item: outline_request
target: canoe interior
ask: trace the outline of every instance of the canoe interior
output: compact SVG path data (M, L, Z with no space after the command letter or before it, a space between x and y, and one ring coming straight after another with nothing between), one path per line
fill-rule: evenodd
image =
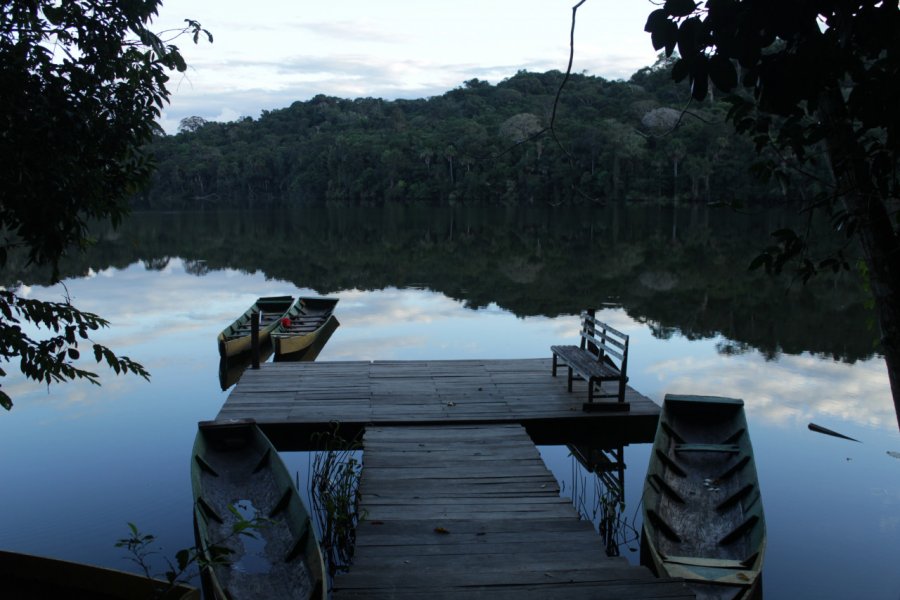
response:
M323 598L326 582L322 557L308 513L278 453L258 427L251 420L223 424L201 423L195 442L192 458L192 483L195 501L195 521L198 544L206 550L211 545L223 545L232 551L228 558L229 564L214 566L206 574L206 581L211 589L208 596L221 600L268 598ZM260 516L269 521L253 532L254 537L232 535L233 528L239 519L232 509L247 520Z
M297 355L309 347L314 342L333 316L334 308L339 299L334 298L315 298L300 298L285 315L290 321L288 325L280 324L272 330L271 336L275 349L275 360L301 360Z
M716 585L698 589L698 598L744 598L756 585L761 569L766 537L764 515L752 449L742 401L727 398L667 395L663 406L648 469L643 498L645 548L651 555L653 568L668 575Z
M260 313L260 342L265 341L270 331L277 327L282 317L294 304L294 298L290 296L274 296L270 297L261 297L240 316L221 332L218 337L220 355L224 357L230 357L250 350L251 318L254 313Z
M276 354L274 358L274 362L286 362L290 361L297 362L304 361L308 362L315 361L330 339L335 330L339 327L340 323L333 314L328 319L323 326L319 328L311 342L305 347L293 352Z
M142 575L73 562L19 553L0 551L0 579L2 583L2 599L7 600L28 600L48 598L63 598L70 600L199 600L200 596L198 589L185 585L179 585L166 592L169 584L163 581L150 579Z

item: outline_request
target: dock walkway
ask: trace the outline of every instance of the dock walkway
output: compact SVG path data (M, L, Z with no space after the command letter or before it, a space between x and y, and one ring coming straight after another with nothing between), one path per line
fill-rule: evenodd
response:
M648 569L629 565L625 558L607 558L602 542L590 523L580 520L570 500L560 497L559 488L523 427L516 425L458 425L448 426L373 427L366 429L360 490L363 519L357 529L356 554L350 571L335 577L333 596L334 600L491 599L502 600L667 598L672 600L694 598L681 582L654 578Z

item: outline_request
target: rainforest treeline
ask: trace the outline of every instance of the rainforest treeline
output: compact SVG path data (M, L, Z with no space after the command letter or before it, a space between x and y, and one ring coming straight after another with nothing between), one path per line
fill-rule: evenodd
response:
M258 120L247 117L228 123L208 122L196 117L183 120L178 135L157 137L149 149L158 167L149 186L133 199L133 209L256 208L340 201L375 205L405 201L557 204L612 200L641 201L741 201L779 198L791 193L789 178L755 177L750 166L764 159L747 140L734 134L725 116L730 105L718 98L688 105L689 89L672 83L669 60L636 72L628 81L609 81L589 75L571 74L560 96L552 131L547 131L564 74L558 71L539 73L522 71L496 85L474 79L440 96L416 100L342 99L320 95L280 110L264 111Z

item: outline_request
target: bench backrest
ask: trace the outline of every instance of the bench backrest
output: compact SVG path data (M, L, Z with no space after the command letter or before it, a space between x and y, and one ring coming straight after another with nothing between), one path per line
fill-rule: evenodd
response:
M605 362L617 368L624 377L626 375L627 367L629 336L619 331L605 323L596 319L593 315L587 312L582 312L581 319L582 319L580 347L590 353L599 361Z

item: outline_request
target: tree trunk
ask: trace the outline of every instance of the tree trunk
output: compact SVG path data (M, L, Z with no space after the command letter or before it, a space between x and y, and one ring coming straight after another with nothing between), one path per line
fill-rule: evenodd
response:
M881 344L885 359L898 425L900 429L900 242L893 228L885 203L872 179L865 151L858 143L847 117L843 96L836 84L821 94L818 115L827 132L826 141L829 157L838 187L838 194L849 211L858 216L857 233L869 272L870 283L881 332Z

